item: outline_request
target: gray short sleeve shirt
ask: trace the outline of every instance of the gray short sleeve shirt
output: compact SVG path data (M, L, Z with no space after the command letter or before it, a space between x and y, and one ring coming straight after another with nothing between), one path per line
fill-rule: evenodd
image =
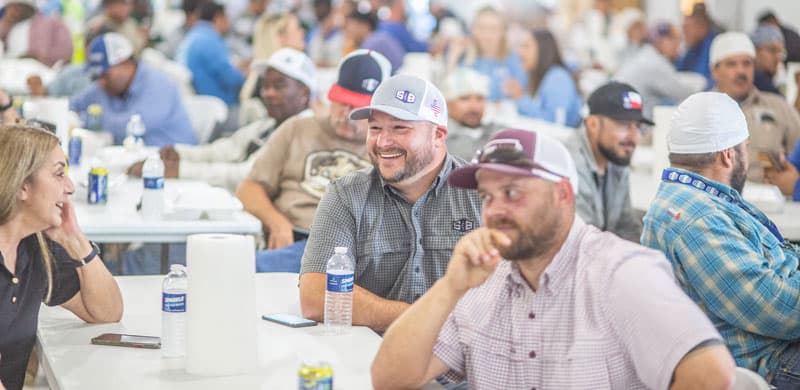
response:
M464 160L448 155L441 170L429 190L412 205L401 194L385 183L373 167L349 174L331 183L319 204L302 261L300 274L310 272L325 273L326 263L337 246L347 246L356 261L355 284L383 298L411 303L420 297L438 279L444 275L454 246L463 235L478 227L480 222L480 202L476 191L452 187L447 182L447 177L452 170L465 164Z

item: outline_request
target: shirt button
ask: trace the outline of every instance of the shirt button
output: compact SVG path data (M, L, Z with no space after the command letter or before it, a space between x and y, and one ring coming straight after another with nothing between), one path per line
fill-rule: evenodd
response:
M16 303L17 299L17 297L12 297L11 301L12 303Z
M533 319L535 318L535 314L534 312L530 312L528 316L530 318L528 319Z
M19 279L17 277L13 277L11 281L12 281L13 284L17 284L19 283Z
M530 359L531 358L535 358L536 356L536 355L535 351L531 351L529 354Z
M415 272L418 273L420 272L420 267L418 266L415 267Z

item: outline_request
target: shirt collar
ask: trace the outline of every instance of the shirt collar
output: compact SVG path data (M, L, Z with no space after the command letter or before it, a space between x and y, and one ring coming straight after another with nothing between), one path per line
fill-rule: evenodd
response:
M567 237L559 250L545 269L540 277L539 290L544 292L549 295L555 294L563 285L568 276L574 272L572 265L576 262L579 252L577 249L585 228L587 224L576 214L574 220ZM507 284L511 292L529 286L522 276L517 263L512 261L509 274L506 279Z
M428 191L428 193L432 190L434 191L434 195L438 196L440 191L446 184L448 175L454 168L455 162L449 153L447 153L443 165ZM373 167L373 172L377 177L385 193L402 197L401 193L385 181L381 175L377 167Z
M581 145L580 152L583 156L588 165L588 167L594 175L599 175L597 163L591 147L589 143L587 130L585 126L583 126L578 130L578 135L579 141Z
M720 191L720 194L726 195L732 199L736 202L741 203L745 203L741 195L738 191L727 185L718 182L691 171L686 170L672 167L668 169L678 172L678 173L685 174L695 179L698 179L714 186L718 190Z

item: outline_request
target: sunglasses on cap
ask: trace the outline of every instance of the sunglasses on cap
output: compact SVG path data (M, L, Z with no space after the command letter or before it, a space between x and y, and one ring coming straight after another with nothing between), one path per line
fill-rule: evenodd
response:
M557 182L561 180L564 176L554 172L532 161L525 152L519 140L513 139L497 139L487 143L484 147L478 150L472 160L472 164L483 164L488 163L508 165L528 169L530 173L536 176Z

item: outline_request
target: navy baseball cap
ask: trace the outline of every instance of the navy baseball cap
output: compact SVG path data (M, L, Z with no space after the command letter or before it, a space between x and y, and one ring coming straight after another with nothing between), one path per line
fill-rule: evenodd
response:
M644 116L642 110L643 105L642 98L638 91L628 84L619 82L612 81L596 89L587 99L588 111L588 115L599 115L618 120L635 121L647 124L653 126L654 122Z
M109 68L128 60L133 56L133 48L130 42L126 38L119 34L115 33L106 33L93 39L90 45L88 57L87 70L93 80L97 79L107 72Z
M337 82L329 88L328 96L329 100L349 105L358 108L369 105L373 94L379 85L391 75L391 65L387 58L378 52L365 49L359 49L351 53L340 62Z

